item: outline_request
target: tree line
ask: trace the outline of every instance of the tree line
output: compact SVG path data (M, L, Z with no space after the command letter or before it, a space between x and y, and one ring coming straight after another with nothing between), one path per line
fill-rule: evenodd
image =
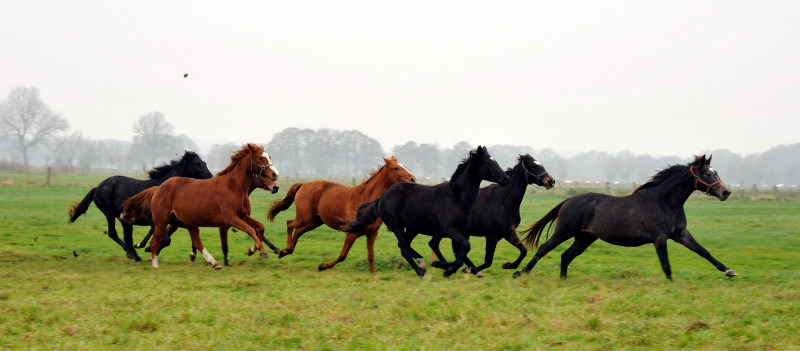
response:
M109 139L92 141L76 131L67 134L68 120L51 112L40 98L37 88L21 87L12 90L6 100L0 102L0 159L10 164L90 169L145 170L182 155L184 150L199 151L197 145L186 135L176 134L173 127L159 111L143 114L132 127L134 138L130 141ZM356 130L309 129L287 128L263 144L284 176L310 178L363 177L383 163L381 157L393 155L420 179L446 180L470 150L476 146L463 141L445 148L433 143L407 142L385 150L378 141ZM550 173L559 180L633 183L645 181L657 171L669 165L688 162L693 155L656 157L648 155L636 155L628 151L614 153L591 151L568 157L562 156L552 149L535 149L529 146L501 145L488 145L488 149L502 167L512 167L520 154L530 154L543 163ZM707 150L702 153L713 154L713 164L727 184L800 185L800 143L779 146L760 154L742 155L725 150ZM222 169L229 163L231 154L242 145L233 142L214 145L206 153L198 152L213 171Z

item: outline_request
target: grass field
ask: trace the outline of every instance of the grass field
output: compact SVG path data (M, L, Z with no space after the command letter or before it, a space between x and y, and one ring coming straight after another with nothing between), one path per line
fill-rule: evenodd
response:
M64 349L75 350L138 349L328 349L332 350L397 349L623 350L656 349L753 350L800 350L800 201L715 201L698 194L686 204L690 231L714 256L741 275L730 280L703 259L672 241L669 246L674 282L665 280L652 245L628 249L597 242L572 263L567 281L558 278L560 255L569 243L564 244L544 258L530 274L514 280L500 265L516 257L516 249L501 242L493 265L482 280L462 273L443 279L441 271L430 267L426 278L419 280L400 255L393 235L382 229L376 244L376 274L369 274L364 238L359 239L345 262L328 271L318 272L316 266L339 255L344 235L327 228L319 228L302 237L294 254L280 259L243 256L252 241L243 233L230 233L231 266L216 271L205 263L188 261L189 237L183 229L175 234L172 245L160 255L160 269L153 269L148 261L130 262L118 246L105 236L105 219L94 206L74 223L67 223L67 208L106 176L88 175L62 176L47 187L25 175L0 173L0 316L0 349ZM557 191L528 193L522 207L523 225L529 225L568 195ZM285 221L293 215L293 207L267 226L267 237L281 248L285 245ZM268 204L284 195L284 191L274 195L258 190L251 197L255 219L263 220ZM216 229L201 230L205 245L217 259L222 258ZM470 258L482 263L484 241L474 237ZM416 250L428 255L427 237L421 236L413 243ZM146 231L139 227L134 235L138 241Z

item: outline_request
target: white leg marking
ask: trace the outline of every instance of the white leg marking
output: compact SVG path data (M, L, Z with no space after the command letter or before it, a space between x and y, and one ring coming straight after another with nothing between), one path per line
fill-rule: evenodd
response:
M202 253L203 256L207 262L213 266L217 265L217 262L211 255L207 250L206 248L203 248Z
M151 259L152 263L152 265L154 268L158 268L158 260L157 256Z
M424 259L420 257L415 260L418 262L418 266L422 269L426 269L426 264Z

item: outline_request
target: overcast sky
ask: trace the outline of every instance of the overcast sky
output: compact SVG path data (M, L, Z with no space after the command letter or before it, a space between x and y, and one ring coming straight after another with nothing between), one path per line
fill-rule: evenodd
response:
M132 140L132 126L139 117L153 111L162 112L178 134L186 134L204 149L214 142L266 142L286 127L357 129L378 140L386 149L409 140L449 147L455 143L528 145L537 149L618 151L687 157L706 150L725 149L744 154L762 152L774 146L800 142L800 1L588 1L550 2L526 1L72 1L0 0L0 100L5 100L13 87L38 87L42 100L88 138Z

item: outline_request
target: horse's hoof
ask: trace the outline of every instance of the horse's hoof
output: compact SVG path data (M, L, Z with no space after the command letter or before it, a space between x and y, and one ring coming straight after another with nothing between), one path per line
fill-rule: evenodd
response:
M158 266L158 261L157 257L151 259L153 269L154 268L158 268L159 264Z
M513 273L512 278L516 279L517 278L521 276L522 272L521 271L517 271Z
M150 246L148 246L145 248L145 252L151 252L151 250Z
M273 248L274 255L275 254L280 254L281 250L277 249L278 248Z
M482 278L485 276L480 272L478 272L474 275L478 278Z
M144 246L140 243L135 243L134 246L134 248L138 249L143 247Z
M469 267L464 267L462 270L463 273L471 273L472 271L473 270Z
M431 262L431 266L437 268L443 268L446 266L447 262L443 262L438 260Z
M196 261L196 254L194 253L190 253L189 256L191 261L194 262Z
M212 265L213 268L218 270L223 268L223 266L217 262Z
M725 275L728 277L734 277L739 275L734 271L732 269L728 269L725 271Z
M320 264L318 267L318 271L322 271L327 269L329 267L325 267L325 264Z
M260 257L262 258L266 258L264 259L268 258L268 254L266 252L264 253L260 253Z
M278 256L279 254L279 258L281 258L289 254L287 250L284 249L284 250L279 251Z
M249 256L253 255L256 251L254 247L249 247L246 253Z

